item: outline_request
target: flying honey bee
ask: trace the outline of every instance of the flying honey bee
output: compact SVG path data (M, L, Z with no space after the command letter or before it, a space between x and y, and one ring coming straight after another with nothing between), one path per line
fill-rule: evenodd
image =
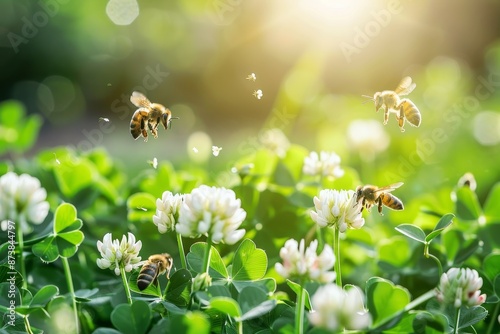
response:
M158 276L166 272L166 277L169 278L170 271L173 264L173 259L168 253L159 254L151 255L148 259L144 264L141 269L137 279L137 284L138 288L142 291L152 284L152 283L156 285Z
M380 188L373 185L358 186L356 190L356 202L358 205L361 200L361 212L365 207L368 211L372 206L377 205L378 207L378 211L382 216L382 209L383 205L391 209L396 210L403 210L404 207L402 201L398 198L390 193L392 191L398 188L403 185L403 182L399 182Z
M384 125L387 124L390 111L396 114L401 132L406 131L404 130L405 118L412 126L419 127L421 122L421 116L420 112L413 102L407 98L399 98L409 94L415 89L416 84L412 82L412 78L408 76L403 78L398 86L394 91L388 90L375 93L373 97L364 95L362 96L367 97L375 103L375 106L377 113L380 108L384 107L385 112L384 115Z
M133 114L130 124L131 133L134 139L137 139L141 134L145 138L144 141L148 141L147 127L156 139L158 137L157 130L160 121L166 130L171 124L171 119L177 119L177 117L172 117L171 111L163 105L156 103L152 103L142 94L134 90L130 98L130 101L139 108Z

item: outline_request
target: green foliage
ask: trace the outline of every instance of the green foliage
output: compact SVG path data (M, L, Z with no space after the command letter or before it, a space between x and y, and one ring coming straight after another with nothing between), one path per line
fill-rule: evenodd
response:
M317 143L317 150L334 150L342 156L343 177L338 178L308 175L303 172L304 159L310 152L297 136L282 155L255 142L251 150L225 148L222 155L205 163L169 160L156 153L159 161L157 168L143 166L140 171L121 163L101 146L84 153L69 147L55 147L38 152L30 159L0 161L0 175L10 171L36 176L47 191L51 213L25 237L23 250L13 249L2 234L0 249L0 297L1 333L24 333L28 325L34 333L55 331L53 321L61 310L77 310L82 333L108 334L121 333L292 333L296 331L297 295L303 291L305 304L304 332L320 334L330 332L312 325L306 314L314 310L313 297L320 285L316 282L296 282L279 276L273 265L280 261L280 249L288 238L311 240L322 236L321 246L334 242L329 229L318 230L308 213L314 205L313 199L322 189L353 190L359 185L371 183L381 185L402 181L406 184L394 193L404 201L404 211L364 212L365 224L361 230L348 230L340 240L340 260L344 289L355 284L365 290L365 305L372 317L372 323L365 331L369 333L388 332L441 333L456 330L460 332L499 332L500 326L497 322L500 294L500 186L492 172L498 169L493 161L494 149L481 155L484 166L475 170L479 189L457 184L458 177L467 170L463 155L450 151L443 165L438 156L447 149L437 144L433 153L424 153L426 133L412 135L412 131L425 131L424 127L402 134L388 124L386 129L392 140L390 147L371 160L345 143L343 129L359 114L360 100L354 97L329 95L316 91L306 108L322 110L300 121L310 130L318 128L317 134L304 142ZM180 238L172 231L161 235L152 221L157 201L164 191L187 193L201 184L223 186L233 190L247 214L242 226L246 231L245 238L236 245L211 244L207 278L203 266L208 244L203 237L195 239ZM142 292L137 287L138 268L126 273L125 283L110 270L100 270L95 262L100 257L95 243L110 231L115 237L132 232L142 243L140 254L143 260L161 251L173 255L174 265L168 276L163 274ZM441 273L452 267L465 267L477 270L483 281L482 292L488 296L482 306L456 308L438 302L434 295ZM22 105L12 100L0 104L0 153L25 154L35 142L42 121L38 115L26 116ZM304 106L298 101L308 95L299 87L305 84L314 92L321 69L309 53L297 63L286 80L297 96L293 98L281 89L274 107L286 109L288 116L297 118ZM12 299L15 304L14 327L6 323ZM431 128L441 123L425 112L425 126ZM20 275L18 256L25 258L27 277ZM462 136L450 133L450 141L463 146ZM332 116L329 111L340 107L350 112ZM187 253L175 243L179 240L184 241ZM130 289L132 303L128 302L124 289ZM478 144L467 144L468 152L478 148ZM289 123L288 134L298 125Z
M77 251L79 245L84 241L84 234L80 230L82 226L82 220L77 218L77 212L75 207L68 203L62 203L57 209L55 213L53 227L53 232L37 244L33 245L32 250L34 255L39 257L43 262L52 262L56 260L60 257L68 258L73 256Z
M147 303L138 299L131 305L121 304L116 307L111 314L111 321L116 328L122 333L127 334L142 334L146 333L151 321L152 315L149 307Z
M0 156L6 152L24 153L32 147L38 137L38 133L42 124L42 119L38 114L26 116L26 112L24 106L18 101L11 100L0 103Z

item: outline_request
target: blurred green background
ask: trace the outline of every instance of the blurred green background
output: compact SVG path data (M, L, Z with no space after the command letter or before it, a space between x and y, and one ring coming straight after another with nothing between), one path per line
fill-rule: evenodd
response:
M1 0L0 5L0 101L14 99L22 101L28 114L39 114L44 120L38 141L27 155L58 145L70 145L84 151L100 145L127 166L130 173L147 166L148 159L169 160L178 165L196 163L211 169L229 169L241 156L255 151L264 129L280 128L292 142L313 150L335 151L343 158L343 164L358 169L362 182L382 185L400 181L407 183L407 191L418 193L430 191L440 185L452 187L467 170L474 173L479 184L478 193L482 199L492 183L500 178L499 158L500 128L499 104L500 74L500 1L379 1L357 0L244 1L240 0L152 1L115 0L111 1L27 0ZM384 129L387 139L368 138L364 143L356 144L356 136L372 131L349 127L354 120L383 120L382 112L374 113L374 105L361 96L396 87L402 77L410 75L418 86L409 97L421 110L422 124L419 129L408 126L402 134L393 115ZM129 121L135 109L128 99L133 90L143 91L151 101L167 105L179 119L174 121L171 131L160 129L158 139L134 141L129 132ZM212 156L210 145L223 147L219 157ZM261 100L252 93L260 88L264 94ZM256 81L246 79L251 72L256 74ZM3 152L8 159L16 156ZM10 135L3 131L7 142Z

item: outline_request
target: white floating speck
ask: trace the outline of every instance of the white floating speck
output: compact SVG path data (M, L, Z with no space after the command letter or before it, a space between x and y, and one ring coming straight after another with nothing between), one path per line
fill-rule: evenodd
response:
M55 158L56 163L60 165L61 163L58 159L55 153L53 153Z
M192 148L192 149L194 153L198 153L198 149L195 147Z
M108 122L111 121L107 118L103 117L99 117L100 122L101 121Z
M262 90L259 89L259 90L254 91L253 95L258 99L260 100L263 96L263 94Z
M212 151L214 156L218 156L220 152L222 149L221 147L213 146L212 147Z
M157 168L158 164L157 158L155 156L152 161L150 160L148 161L148 165L149 164L155 169Z
M251 80L255 82L256 81L256 77L255 73L250 73L252 74L248 75L246 79L249 80Z

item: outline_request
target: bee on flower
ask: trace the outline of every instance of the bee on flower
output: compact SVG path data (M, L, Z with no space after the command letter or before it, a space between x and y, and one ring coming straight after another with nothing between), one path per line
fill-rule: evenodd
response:
M335 190L325 189L320 192L319 196L313 198L315 209L309 213L311 217L320 227L327 227L338 228L341 233L345 232L347 228L352 229L360 229L365 223L361 213L361 203L356 200L355 192L352 190Z

